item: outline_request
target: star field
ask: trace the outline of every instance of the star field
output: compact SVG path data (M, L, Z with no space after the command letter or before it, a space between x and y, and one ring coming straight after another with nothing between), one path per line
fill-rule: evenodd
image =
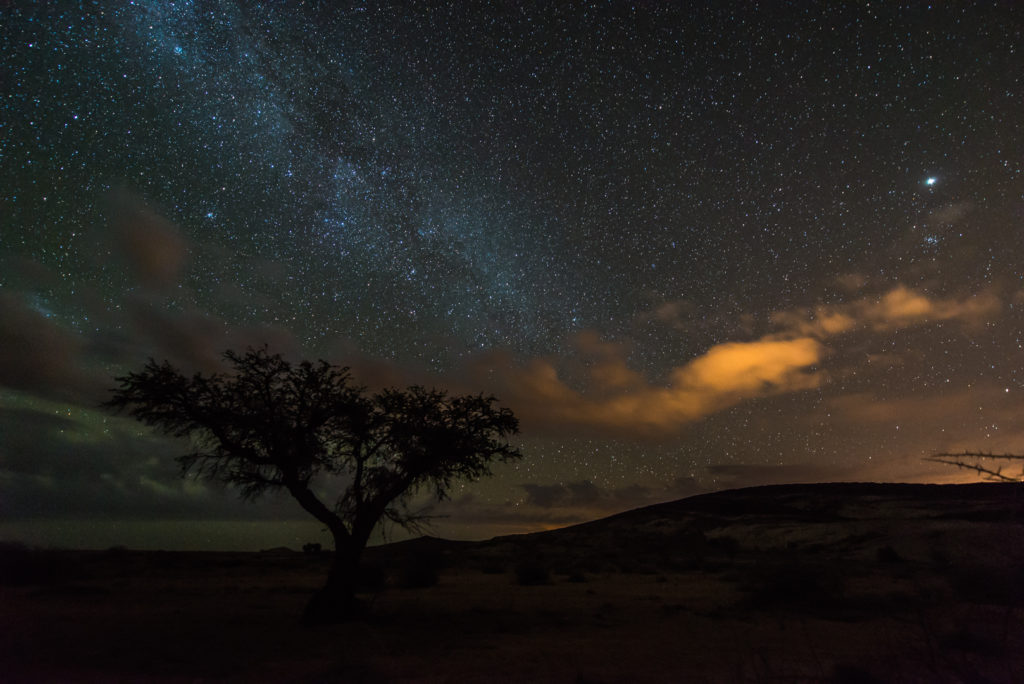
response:
M105 380L153 355L200 368L230 344L269 343L297 356L322 356L361 368L368 382L426 382L498 394L525 418L523 468L477 486L452 508L472 520L553 524L703 489L790 479L935 479L920 456L954 448L1024 450L1021 427L1024 175L1022 15L1011 3L586 3L536 7L505 4L139 2L24 3L5 8L0 42L0 286L9 351L0 353L0 409L8 426L32 423L39 439L0 437L10 517L108 515L70 502L105 472L124 490L145 476L200 512L209 503L190 501L171 472L121 459L67 475L36 469L14 450L37 450L57 464L70 443L138 451L138 430L94 411ZM62 494L30 511L23 505L45 475Z

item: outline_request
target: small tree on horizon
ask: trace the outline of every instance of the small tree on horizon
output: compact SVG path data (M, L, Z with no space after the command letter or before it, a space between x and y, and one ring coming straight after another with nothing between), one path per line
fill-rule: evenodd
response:
M270 490L285 490L332 534L335 550L326 585L311 598L303 618L312 624L346 620L360 612L355 593L360 559L373 530L385 520L410 529L422 518L409 510L410 497L425 487L439 500L446 499L456 479L471 481L490 474L491 463L520 459L522 455L508 440L518 432L518 421L509 409L495 407L496 397L481 394L452 396L443 391L415 386L372 393L352 384L349 369L322 361L292 364L263 347L240 354L229 350L223 356L233 367L233 373L186 376L168 362L149 361L141 371L116 378L120 384L104 407L129 415L172 436L191 439L192 451L178 458L183 474L237 486L242 499L254 499ZM320 488L335 483L342 491L332 500L321 497Z

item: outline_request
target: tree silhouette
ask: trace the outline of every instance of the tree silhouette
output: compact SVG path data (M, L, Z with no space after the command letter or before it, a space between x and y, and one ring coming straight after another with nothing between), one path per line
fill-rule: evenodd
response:
M518 421L509 409L495 407L496 397L481 395L450 396L445 392L416 386L373 393L352 384L349 369L322 361L292 364L263 347L240 354L228 350L223 356L233 366L232 373L185 376L168 362L149 361L141 372L115 378L120 384L105 407L128 414L173 436L190 438L193 451L178 458L183 473L236 486L244 499L254 499L267 491L284 489L332 534L336 551L326 584L311 598L303 619L314 624L348 619L360 612L355 593L360 558L374 528L386 520L408 528L423 520L409 509L410 498L423 488L430 488L438 500L445 499L456 479L472 480L490 474L490 464L522 458L520 452L507 441L518 432ZM340 494L330 499L323 492L334 486Z
M973 470L988 480L1006 482L1019 482L1024 481L1024 455L1014 454L997 454L966 451L958 454L950 453L937 453L923 460L951 465L961 469ZM1022 468L1020 473L1016 474L1004 472L1004 466L1021 464Z

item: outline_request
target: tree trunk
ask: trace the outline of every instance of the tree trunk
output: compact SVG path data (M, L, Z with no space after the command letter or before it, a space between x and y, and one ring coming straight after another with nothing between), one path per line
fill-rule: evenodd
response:
M363 549L353 544L351 540L345 541L336 539L333 562L325 586L316 592L307 604L303 618L303 622L310 625L331 624L357 619L363 615L363 605L355 595L359 577L359 561Z

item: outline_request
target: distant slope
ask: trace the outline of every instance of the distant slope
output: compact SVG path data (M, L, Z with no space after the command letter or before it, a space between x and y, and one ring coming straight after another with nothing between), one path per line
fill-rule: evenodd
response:
M764 516L785 515L801 518L832 515L871 516L871 504L890 504L882 510L891 512L892 504L901 504L907 508L939 509L947 514L968 513L978 508L995 511L1002 515L1019 515L1024 509L1024 483L927 484L840 482L831 483L770 485L713 492L624 512L604 519L581 524L576 527L622 521L636 522L658 518L673 518L696 514L715 515L727 518L756 515Z
M459 546L442 545L451 557L491 565L531 560L566 569L583 567L593 571L667 571L691 569L705 564L759 562L775 554L827 560L872 561L886 546L900 558L914 562L975 563L983 556L986 562L1024 567L1024 483L985 483L953 485L853 483L828 483L764 486L711 493L637 509L590 522L546 532L500 537L484 542Z

